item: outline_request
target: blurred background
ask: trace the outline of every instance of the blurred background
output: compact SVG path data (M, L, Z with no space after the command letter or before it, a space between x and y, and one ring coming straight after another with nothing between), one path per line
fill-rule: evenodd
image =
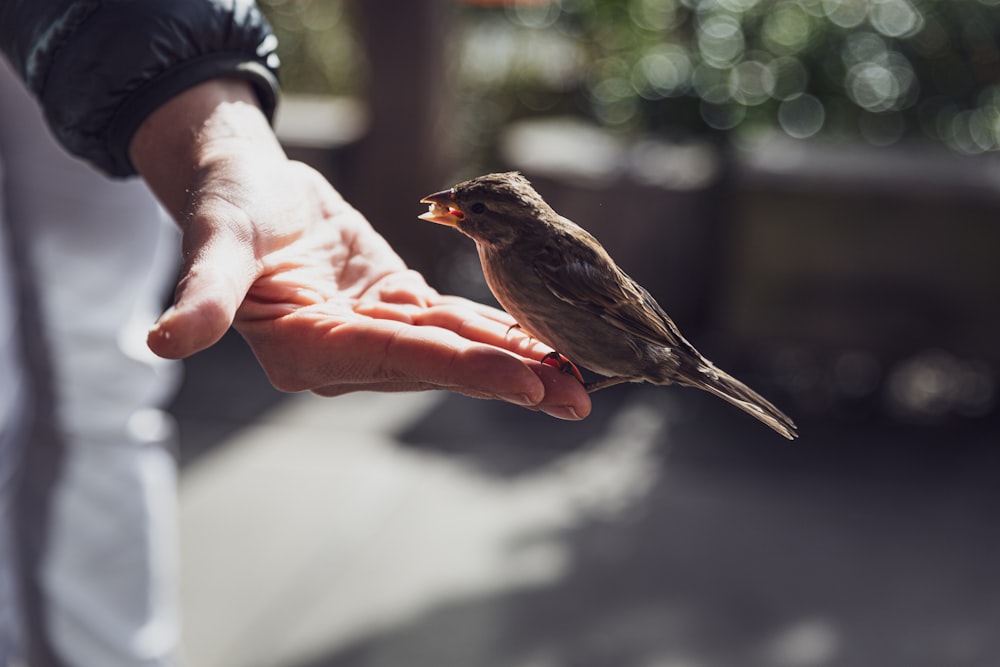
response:
M1000 3L995 0L324 0L265 0L261 3L280 37L285 95L276 126L289 153L319 168L432 283L443 290L491 303L471 241L418 220L421 196L487 171L521 169L553 207L594 233L632 276L649 289L703 353L771 398L799 423L802 438L792 445L722 402L689 390L626 386L595 394L593 415L581 424L562 423L514 408L446 395L287 397L272 391L237 336L192 360L175 411L182 425L182 518L188 651L192 664L292 667L441 667L992 666L1000 663L1000 527L1000 414L997 385L1000 351Z

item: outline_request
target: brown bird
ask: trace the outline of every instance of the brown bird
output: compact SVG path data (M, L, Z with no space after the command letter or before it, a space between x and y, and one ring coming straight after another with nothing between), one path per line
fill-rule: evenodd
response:
M483 175L421 199L431 207L419 218L454 227L475 241L487 283L497 300L525 332L559 351L554 357L563 369L579 374L567 358L605 378L584 385L589 393L622 382L648 382L659 385L677 384L705 390L747 412L790 440L797 436L795 423L763 397L707 360L682 335L673 321L645 289L621 270L600 243L588 232L555 212L520 173L512 172Z

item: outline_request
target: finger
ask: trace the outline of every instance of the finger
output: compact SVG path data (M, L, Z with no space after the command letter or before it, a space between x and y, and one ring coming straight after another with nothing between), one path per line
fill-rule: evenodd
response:
M316 388L310 391L318 395L326 397L334 397L344 395L349 393L362 391L384 393L392 393L415 392L437 390L445 390L463 394L474 398L503 400L501 397L476 391L463 391L459 388L451 387L443 387L423 382L403 381L389 381L387 382L380 382L356 384L349 384L345 383Z
M545 388L545 396L537 407L542 412L561 419L572 420L582 419L588 416L592 409L591 399L583 385L573 376L549 365L533 361L529 361L528 365L540 378Z
M352 310L356 314L375 319L391 320L410 324L414 324L426 308L422 305L388 302L362 302L353 306Z
M447 305L459 307L474 311L481 316L495 321L509 327L516 324L516 320L510 315L506 311L462 297L451 295L442 295L437 302L442 305Z
M329 322L303 310L275 322L238 322L238 327L250 344L273 384L280 389L295 391L348 384L414 383L481 395L497 396L514 403L533 406L544 399L545 386L538 375L521 358L507 351L464 338L451 331L432 326L415 326L388 320L368 320Z
M456 338L436 327L409 327L404 327L386 349L383 371L395 377L419 378L416 389L441 388L476 397L501 399L524 407L533 407L560 419L576 420L589 416L591 409L590 395L575 377L535 360L523 361L492 345L479 345L458 333ZM525 367L541 381L542 393L538 394L536 385L526 381ZM406 380L395 380L396 387L406 387ZM495 322L489 328L503 328ZM442 341L451 349L441 349ZM435 347L427 347L428 340ZM454 340L454 347L447 344Z
M591 404L589 396L581 384L574 377L545 365L532 362L528 365L539 377L545 387L545 396L539 404L535 405L512 401L508 397L500 396L464 387L448 386L441 386L425 382L403 381L393 381L362 383L341 383L313 389L313 393L327 397L333 397L359 391L392 392L406 392L445 389L475 398L507 400L523 407L540 411L563 420L579 420L589 415L591 411Z
M483 312L456 301L457 305L428 308L413 305L378 303L360 304L353 309L355 313L377 319L393 320L415 325L440 327L451 330L465 338L506 349L526 357L539 359L553 352L552 348L518 329L509 317L493 318L488 310Z
M184 239L185 247L192 249L183 269L175 294L174 304L164 312L150 330L147 341L153 352L167 358L183 358L209 347L220 339L232 324L236 311L254 280L258 270L251 246L226 229L209 229L208 225L200 226L192 224Z
M354 312L371 317L394 319L411 323L416 323L419 317L425 313L446 309L446 312L458 313L470 318L481 318L503 325L505 331L516 326L516 321L505 312L479 303L457 297L446 297L432 302L419 302L413 299L403 300L404 299L369 301L360 301L353 308Z
M463 337L506 349L521 355L539 360L555 350L518 329L509 317L495 318L483 313L477 309L469 309L463 306L441 306L422 311L412 320L415 324L440 327L451 330Z

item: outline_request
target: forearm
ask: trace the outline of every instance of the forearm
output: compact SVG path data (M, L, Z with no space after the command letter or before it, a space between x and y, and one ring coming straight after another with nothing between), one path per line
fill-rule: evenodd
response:
M223 161L249 155L277 160L284 160L284 154L274 135L250 85L238 79L215 79L192 88L176 96L149 115L135 133L129 147L129 156L133 165L174 218L180 221L187 211L193 188L200 174Z
M132 136L149 114L192 87L224 77L237 78L249 83L266 116L273 112L277 91L275 39L253 3L228 0L154 0L136 1L49 0L1 0L0 5L0 48L39 100L55 136L66 149L113 176L124 177L136 172L128 157Z

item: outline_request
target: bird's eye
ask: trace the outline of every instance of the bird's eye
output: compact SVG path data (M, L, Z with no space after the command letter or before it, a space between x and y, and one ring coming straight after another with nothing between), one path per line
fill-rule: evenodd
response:
M486 206L482 203L478 202L471 205L471 211L475 214L482 214L486 210Z

